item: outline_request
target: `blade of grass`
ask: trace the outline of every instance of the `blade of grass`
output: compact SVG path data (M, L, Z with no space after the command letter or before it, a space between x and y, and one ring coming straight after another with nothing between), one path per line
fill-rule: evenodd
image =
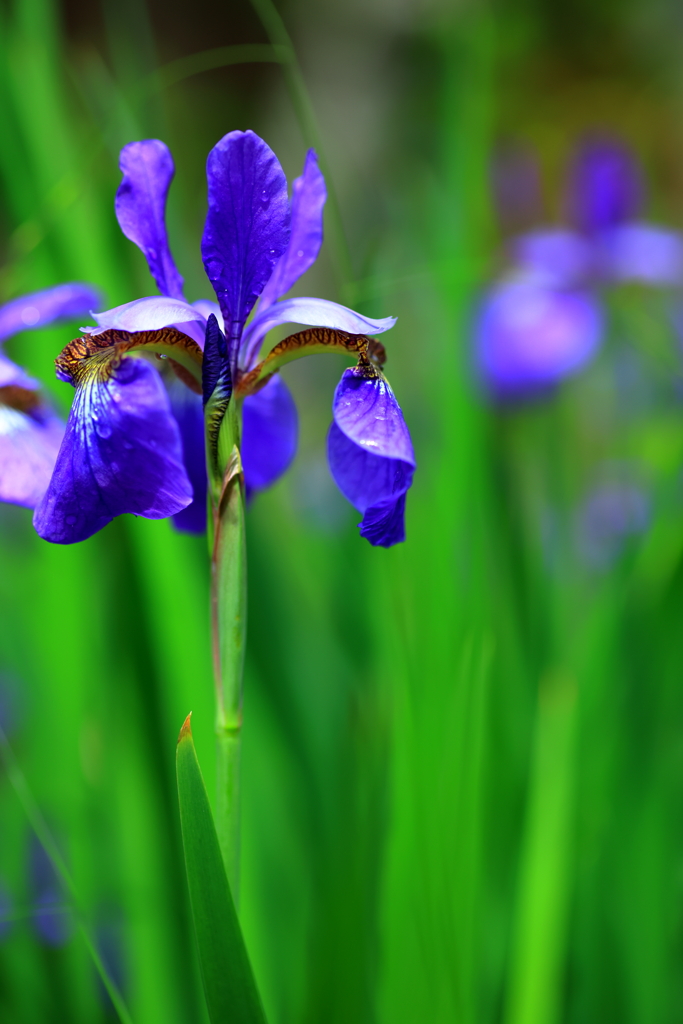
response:
M189 714L179 734L176 759L181 822L189 888L207 1004L212 1024L265 1024L265 1018L232 898L206 790L194 747Z

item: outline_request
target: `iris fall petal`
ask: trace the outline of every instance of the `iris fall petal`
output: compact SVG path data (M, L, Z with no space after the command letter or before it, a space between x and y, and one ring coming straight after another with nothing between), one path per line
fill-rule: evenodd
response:
M203 325L204 319L202 313L184 300L162 296L151 296L141 298L100 313L92 313L93 318L98 325L97 329L86 329L88 333L95 335L109 329L118 329L133 333L146 330L158 330L166 327L194 321Z
M161 379L156 370L139 357L125 357L115 366L86 367L81 382L78 386L53 475L46 493L35 512L34 525L40 536L55 543L70 543L86 539L120 514L131 513L155 519L173 515L189 505L193 497L192 485L185 470L180 433Z
M26 295L0 306L0 341L27 329L42 327L59 320L84 316L93 308L101 303L101 294L90 285L76 282L61 285Z
M11 503L34 509L43 496L50 481L64 433L64 423L45 406L41 404L29 413L3 404L0 387L0 501Z

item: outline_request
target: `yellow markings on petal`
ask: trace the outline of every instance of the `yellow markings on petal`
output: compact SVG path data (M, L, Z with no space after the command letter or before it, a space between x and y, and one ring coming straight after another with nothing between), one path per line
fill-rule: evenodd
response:
M328 328L310 328L289 336L277 344L265 358L252 370L238 379L236 392L242 398L259 390L274 373L287 363L310 354L334 351L342 352L358 358L358 365L371 368L375 365L373 344L378 345L363 335L354 335ZM382 357L385 349L380 344Z
M71 341L54 362L60 375L78 385L89 378L107 376L119 365L121 358L136 351L151 353L166 359L178 377L196 393L201 394L202 352L195 341L172 326L158 330L137 332L133 333L112 329L96 334L87 334Z

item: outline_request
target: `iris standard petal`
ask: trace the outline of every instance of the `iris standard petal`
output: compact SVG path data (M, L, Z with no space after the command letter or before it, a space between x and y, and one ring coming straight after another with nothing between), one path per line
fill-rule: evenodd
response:
M193 498L192 503L173 516L173 525L183 532L198 534L205 533L207 522L207 481L204 419L202 398L188 389L186 385L173 375L168 375L165 381L173 414L178 425L182 447L183 459L188 478L192 486Z
M224 317L229 344L237 340L243 324L287 245L289 234L289 204L286 178L274 152L255 133L235 131L228 134L212 149L207 160L208 210L202 242L202 254L206 273L214 288Z
M611 228L637 215L642 202L642 181L639 167L632 153L626 145L614 139L594 139L584 143L577 153L571 173L569 190L570 214L578 228L589 234L595 234Z
M316 260L323 241L323 209L327 196L324 178L319 168L315 151L311 149L307 153L302 176L294 180L292 187L292 203L290 236L287 248L279 260L261 295L259 310L262 312L288 291L293 285Z
M630 223L616 228L605 235L601 240L601 250L603 271L610 279L620 282L637 282L654 286L674 287L683 284L683 237L680 233L647 223Z
M372 319L334 302L322 299L304 297L288 299L274 304L264 311L259 311L244 332L242 349L244 356L242 362L244 367L248 368L258 355L263 338L273 328L280 325L291 323L335 329L351 334L375 335L391 329L396 323L396 317Z
M124 175L115 197L115 211L122 232L141 249L147 261L150 272L162 295L183 299L183 280L176 267L169 247L165 221L166 204L169 187L175 172L172 156L167 146L159 140L152 139L129 143L121 150L119 166Z
M484 385L494 398L505 400L529 397L551 388L568 375L581 369L596 352L602 338L603 320L600 304L588 293L583 291L563 291L525 282L505 282L491 290L480 308L475 329L475 357L478 370Z
M101 294L89 284L76 282L61 285L26 295L11 301L0 307L0 341L27 329L42 327L61 319L70 319L87 315L89 311L101 303Z
M117 329L132 332L161 329L170 326L193 321L202 324L202 333L204 320L202 313L184 300L161 296L152 296L138 299L99 313L90 314L99 326L95 329L83 328L87 333L95 335L109 329Z
M328 434L328 459L332 475L341 492L363 515L360 532L374 545L389 546L405 539L404 520L405 496L412 483L414 463L395 458L388 458L371 453L354 442L333 421Z
M245 399L243 405L243 425L241 454L244 470L247 494L268 488L287 470L296 453L298 437L298 417L295 402L286 384L279 375L274 375L261 390Z
M511 245L512 254L517 266L533 276L535 282L542 285L565 287L571 287L588 278L593 268L594 257L591 245L578 233L565 229L558 228L528 232L513 239Z
M86 367L78 386L53 475L45 495L34 514L34 525L41 538L57 543L70 543L86 539L120 514L131 513L155 519L173 515L190 504L194 493L184 466L180 435L162 380L154 367L137 357L124 357L116 364L97 362Z
M34 509L45 493L51 478L64 432L64 423L46 406L37 399L30 410L15 407L21 403L7 404L8 392L18 390L0 387L0 501L11 503ZM35 396L31 390L27 395Z

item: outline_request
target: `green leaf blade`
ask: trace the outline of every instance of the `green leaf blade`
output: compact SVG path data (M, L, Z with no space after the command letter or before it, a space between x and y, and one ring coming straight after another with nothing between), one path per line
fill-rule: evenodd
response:
M176 758L181 824L189 890L207 1006L212 1024L267 1024L232 898L208 799L195 750L188 716L179 735Z

